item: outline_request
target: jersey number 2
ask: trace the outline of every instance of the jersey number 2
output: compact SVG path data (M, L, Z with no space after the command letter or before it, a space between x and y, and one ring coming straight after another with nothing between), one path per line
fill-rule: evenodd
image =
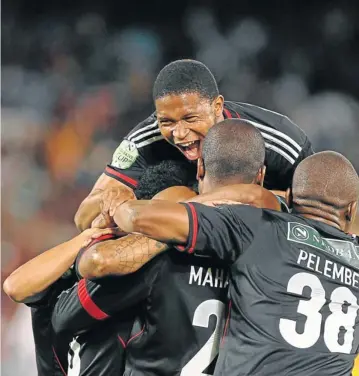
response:
M214 331L204 345L188 363L182 368L181 376L211 376L202 372L208 367L218 354L219 350L219 344L224 325L224 320L223 320L225 308L224 303L218 300L211 299L203 302L199 305L195 311L193 319L193 325L201 327L208 328L210 315L216 315L216 326Z
M296 329L296 321L284 318L280 319L279 328L281 334L288 343L295 347L304 349L313 346L318 340L321 334L322 320L322 316L320 312L326 301L324 288L317 276L309 273L302 272L296 274L291 277L288 283L287 290L289 293L301 295L306 286L311 289L311 294L310 299L301 299L299 302L297 312L306 316L303 333L298 333ZM331 294L329 307L330 313L324 324L324 341L327 347L330 352L338 352L347 354L351 353L354 339L354 327L358 310L358 303L354 294L346 287L337 287Z

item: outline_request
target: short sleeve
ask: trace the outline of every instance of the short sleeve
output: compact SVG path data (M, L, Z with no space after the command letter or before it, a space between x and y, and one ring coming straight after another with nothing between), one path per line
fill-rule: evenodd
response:
M138 182L143 172L149 165L153 163L151 159L155 153L150 152L152 148L156 147L156 142L163 139L158 126L155 114L153 114L137 125L121 142L114 153L110 164L108 164L104 172L106 175L117 180L133 189L137 187Z
M63 291L68 289L76 283L77 277L75 271L72 266L64 275L47 288L41 292L32 296L27 298L23 303L32 308L42 308L50 306L54 304L53 302Z
M139 303L149 296L153 282L157 275L158 269L154 263L150 262L137 272L127 276L119 277L111 277L103 278L95 282L90 280L82 279L73 287L60 295L53 312L52 321L55 332L59 333L69 331L72 333L78 333L89 328L98 321L106 320L115 314L131 308Z
M239 205L215 207L210 207L196 203L185 203L184 205L187 211L189 219L189 232L187 244L183 247L177 245L178 250L205 256L213 256L231 264L234 263L241 254L252 242L259 225L262 211L259 209L244 205Z

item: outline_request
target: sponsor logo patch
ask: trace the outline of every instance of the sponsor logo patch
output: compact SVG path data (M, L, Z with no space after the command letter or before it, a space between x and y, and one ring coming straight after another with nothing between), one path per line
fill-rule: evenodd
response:
M128 140L123 140L114 153L113 156L111 165L115 167L123 169L127 169L133 165L139 155L138 151L135 144L132 142Z

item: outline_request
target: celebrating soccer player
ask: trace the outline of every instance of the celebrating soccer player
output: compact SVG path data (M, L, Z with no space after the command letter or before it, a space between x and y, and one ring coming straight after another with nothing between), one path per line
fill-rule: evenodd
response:
M229 323L225 331L224 347L221 351L215 375L229 375L328 376L350 376L359 344L358 306L359 292L359 253L357 239L348 233L355 216L359 195L359 177L350 162L340 154L332 152L321 152L302 161L295 171L292 188L287 194L294 212L290 214L240 205L223 205L219 207L210 207L199 204L175 204L168 202L145 202L129 201L117 206L114 215L115 220L124 231L141 233L157 240L179 245L181 251L219 258L229 266L229 293L232 301ZM207 178L212 187L219 184L212 171L207 171ZM208 152L204 144L203 157Z
M167 65L159 73L153 88L153 97L156 111L132 130L120 144L113 156L112 160L94 186L92 191L79 208L75 217L76 226L81 230L90 227L92 222L101 212L101 202L106 191L114 187L123 198L134 198L132 190L136 187L139 179L147 167L167 159L188 161L189 166L200 157L200 144L210 128L215 124L225 119L237 118L246 119L258 128L264 137L266 150L265 163L267 170L264 185L267 189L286 190L290 185L294 170L300 161L312 153L311 144L304 132L285 116L253 105L236 102L227 102L219 92L215 78L207 67L200 62L192 60L178 60Z
M107 319L129 307L142 305L142 312L138 314L143 320L142 330L128 343L127 350L126 368L131 374L142 375L186 375L191 376L204 373L212 373L218 355L220 339L225 325L224 314L227 301L228 274L222 263L216 258L177 253L174 249L154 259L136 273L116 279L102 280L97 278L133 272L152 258L154 254L162 252L167 246L138 235L130 235L121 239L101 242L93 246L78 257L77 266L79 273L89 278L96 278L95 281L83 280L68 293L61 295L54 310L53 319L55 331L59 333L69 331L75 334L84 329L98 325L99 321ZM205 150L214 147L214 158L206 154L204 163L210 171L214 171L220 181L251 187L253 197L257 187L264 192L264 188L248 183L261 183L264 176L265 147L263 138L258 130L250 124L240 120L227 120L218 125L219 132L212 131L205 139ZM272 193L268 192L258 196L260 204L265 202L266 207L279 208L279 203ZM153 176L153 184L161 180L161 170ZM205 181L201 188L205 192L211 188ZM203 175L203 164L199 163L199 176ZM158 200L164 194L169 195L168 191L154 197Z

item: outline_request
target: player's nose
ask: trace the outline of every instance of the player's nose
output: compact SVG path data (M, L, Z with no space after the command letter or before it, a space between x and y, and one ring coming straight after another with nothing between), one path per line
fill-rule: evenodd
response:
M174 140L183 140L186 138L190 131L191 130L187 128L180 122L178 123L177 123L172 132Z

